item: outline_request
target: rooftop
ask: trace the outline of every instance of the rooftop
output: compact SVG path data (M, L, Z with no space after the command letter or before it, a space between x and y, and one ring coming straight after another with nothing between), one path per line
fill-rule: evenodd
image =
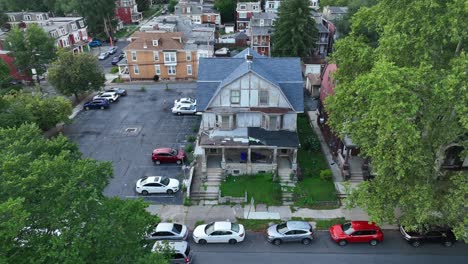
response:
M184 37L183 33L179 32L136 32L129 38L133 41L123 50L180 50L184 49ZM153 40L157 40L157 46L153 45Z

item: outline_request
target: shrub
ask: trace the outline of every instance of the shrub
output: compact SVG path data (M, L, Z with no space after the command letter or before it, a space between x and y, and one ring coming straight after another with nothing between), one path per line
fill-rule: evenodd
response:
M118 67L112 67L110 73L115 74L119 72L119 71Z
M183 203L184 206L191 206L192 204L192 202L189 198L185 197Z
M196 140L196 136L191 135L187 137L187 140L190 142L195 142Z
M321 170L320 173L320 179L323 181L331 181L332 179L332 171L329 169L324 169L326 170Z
M119 77L114 79L112 82L115 83L123 83L124 81L120 76Z
M159 75L154 75L153 79L155 82L159 81Z
M187 153L191 153L194 149L194 148L193 144L188 144L185 149L185 150Z
M139 90L141 92L146 92L146 88L143 86L141 86Z

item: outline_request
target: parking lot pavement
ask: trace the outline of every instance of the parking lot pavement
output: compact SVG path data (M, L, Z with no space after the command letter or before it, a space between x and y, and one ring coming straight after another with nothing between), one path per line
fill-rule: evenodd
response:
M103 193L108 196L117 196L130 199L141 197L134 190L136 181L143 176L157 175L177 178L182 182L184 175L180 165L172 164L154 165L151 160L151 154L154 148L159 147L185 148L187 135L195 135L194 128L198 128L200 123L200 116L177 116L172 114L170 110L175 99L182 97L195 95L195 83L186 83L180 84L172 83L169 91L164 90L164 84L152 85L145 85L146 91L139 91L140 85L120 86L128 90L128 96L122 97L107 110L93 110L80 112L75 118L72 124L65 126L64 134L77 143L84 156L103 161L113 162L114 176ZM148 196L144 199L156 204L183 204L182 192L171 195L164 194Z
M129 44L129 42L124 40L123 40L116 42L115 45L118 49L115 54L108 55L110 56L104 60L99 60L99 63L103 69L105 73L109 73L111 68L114 66L111 63L113 57L116 56L122 52L125 47ZM103 45L104 46L91 48L91 51L94 56L98 57L101 52L106 52L110 49L110 45L106 43L103 43ZM125 58L121 61L121 62L125 60Z

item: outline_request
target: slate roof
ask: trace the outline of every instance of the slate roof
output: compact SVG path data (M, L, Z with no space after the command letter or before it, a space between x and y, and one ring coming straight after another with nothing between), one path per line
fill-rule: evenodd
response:
M200 58L199 65L197 87L197 107L201 110L207 108L212 97L216 94L217 90L246 74L250 72L254 73L267 80L280 88L296 112L304 112L303 91L302 66L299 58L289 58L285 57L277 58L265 57L248 48L235 56L230 58ZM248 62L245 57L249 52L253 57L253 62Z
M297 133L295 131L281 130L275 131L271 131L256 127L248 127L249 145L256 145L273 146L282 147L299 148L299 141Z
M136 32L131 35L132 42L123 50L180 50L184 48L184 43L182 43L177 39L181 38L184 42L184 36L182 32L164 32L160 33L150 32ZM158 46L153 46L152 40L158 40Z

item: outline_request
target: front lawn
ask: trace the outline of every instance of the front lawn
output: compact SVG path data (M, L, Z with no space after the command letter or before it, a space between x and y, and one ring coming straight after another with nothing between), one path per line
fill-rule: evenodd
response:
M281 194L281 185L277 182L273 182L273 174L258 174L256 175L228 176L225 181L221 184L220 188L222 196L226 196L243 197L246 190L247 191L248 197L248 201L250 201L253 196L255 204L278 205L282 205Z
M297 129L301 147L298 151L298 163L302 175L296 185L294 199L294 203L296 206L315 207L320 207L321 203L320 202L328 201L332 202L337 201L336 191L332 180L324 180L320 179L320 171L329 169L327 162L321 150L318 138L310 124L306 113L298 115L297 124Z

